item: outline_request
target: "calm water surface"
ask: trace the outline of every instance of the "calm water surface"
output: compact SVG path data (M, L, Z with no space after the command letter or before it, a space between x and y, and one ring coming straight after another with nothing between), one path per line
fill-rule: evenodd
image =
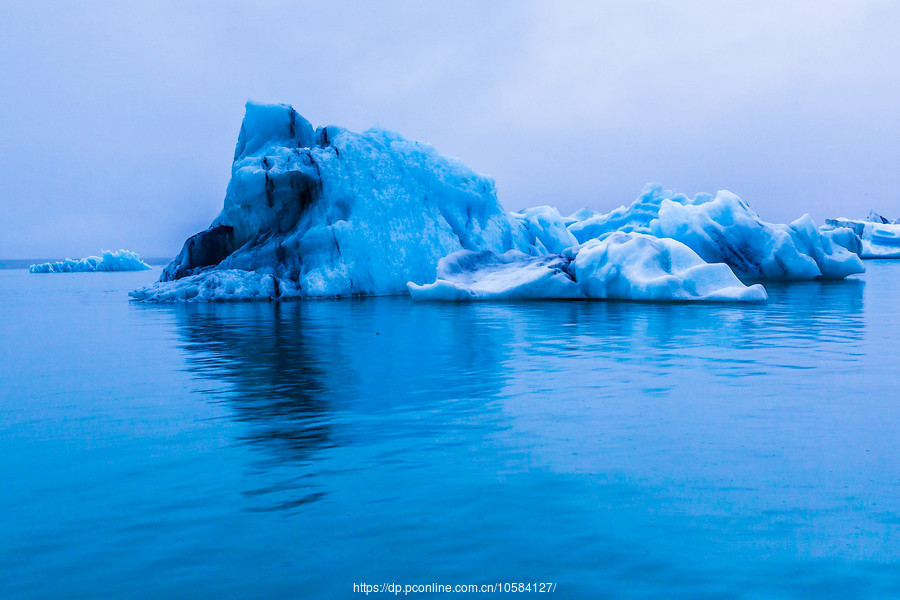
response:
M0 592L2 598L314 598L353 597L353 582L421 583L557 582L556 598L900 598L900 313L900 262L869 262L866 276L841 282L769 285L770 303L760 306L580 302L456 305L411 303L406 297L268 304L157 306L128 302L126 292L156 278L159 272L33 275L21 270L0 270Z

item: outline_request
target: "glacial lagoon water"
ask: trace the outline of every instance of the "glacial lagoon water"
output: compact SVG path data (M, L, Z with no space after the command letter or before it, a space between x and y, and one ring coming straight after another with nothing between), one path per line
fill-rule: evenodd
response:
M900 261L867 261L868 274L842 282L769 285L770 302L755 306L560 301L484 304L414 304L407 298L222 305L146 305L129 301L126 292L155 279L154 272L33 275L21 269L0 270L0 594L4 598L354 598L353 583L423 583L557 582L556 598L900 598Z

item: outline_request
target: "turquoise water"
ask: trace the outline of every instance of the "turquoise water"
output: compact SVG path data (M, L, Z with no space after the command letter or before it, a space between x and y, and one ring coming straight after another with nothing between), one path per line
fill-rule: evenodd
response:
M318 598L355 597L353 583L557 582L555 598L900 598L900 314L900 262L869 261L867 275L845 282L768 285L771 301L761 306L578 302L458 305L413 303L402 298L267 304L156 306L128 302L126 292L156 278L159 272L33 275L21 270L0 270L0 595L4 598Z

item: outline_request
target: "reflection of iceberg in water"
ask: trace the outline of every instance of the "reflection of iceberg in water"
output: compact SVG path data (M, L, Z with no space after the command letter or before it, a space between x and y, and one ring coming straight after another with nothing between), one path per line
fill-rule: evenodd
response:
M643 465L653 470L661 439L688 452L672 435L695 430L697 418L730 429L733 412L726 408L710 417L708 402L695 403L692 394L717 395L733 387L774 398L785 393L772 369L810 369L817 353L845 353L850 361L864 331L861 280L773 285L770 303L754 307L674 305L626 302L537 302L455 305L414 303L404 297L274 304L208 304L157 306L147 309L173 311L192 373L204 380L217 383L208 395L226 404L240 428L239 440L260 450L263 471L279 474L277 482L254 476L253 504L272 509L293 507L328 492L318 471L346 448L363 455L376 446L403 453L410 447L433 448L447 431L499 458L499 470L520 471L541 465L553 472L597 472L638 467L638 463L616 465L627 458L616 432L625 425L659 436L645 442ZM641 412L658 399L669 399L679 410L671 415L671 428L661 432L652 428L656 415ZM747 377L758 379L759 385L747 389Z
M253 443L265 442L271 447L302 459L317 448L327 447L330 443L329 427L321 420L328 409L321 360L311 346L301 322L282 318L280 307L276 306L238 306L226 309L220 306L191 307L179 312L181 331L185 339L184 347L189 353L189 370L201 377L231 384L232 388L222 393L225 400L231 400L236 419L250 424L254 427L247 439Z
M796 343L798 337L805 340L855 342L862 335L864 281L849 279L843 281L820 281L785 283L769 283L770 299L766 306L719 306L696 308L691 306L618 303L609 303L593 306L582 303L573 303L572 312L586 321L573 328L572 334L584 334L597 352L621 360L647 360L647 351L638 351L642 341L646 341L648 348L676 350L691 347L734 350L770 346L785 343Z
M509 578L525 565L550 565L579 597L591 597L599 580L612 592L651 588L659 596L701 597L709 582L721 577L723 593L747 589L760 598L778 595L769 583L788 570L800 589L837 564L842 584L872 574L870 564L896 560L897 464L891 458L897 430L896 408L887 401L891 378L879 376L893 358L873 353L873 308L891 308L874 277L868 284L854 281L772 285L768 304L748 307L636 303L536 302L450 305L417 304L401 297L304 303L135 307L175 316L177 336L202 387L226 406L228 435L248 441L223 463L245 475L236 486L247 494L237 503L253 510L283 510L319 499L265 531L262 540L293 561L291 568L317 598L341 595L322 583L381 576L387 556L398 577L433 569L438 580L454 580L463 570Z
M865 282L855 279L838 281L818 281L769 284L772 290L770 301L765 305L738 306L724 305L701 306L636 302L572 302L505 304L492 305L516 336L512 346L528 348L527 355L547 357L551 360L578 357L590 360L592 368L607 362L614 372L598 384L616 394L622 389L622 380L614 374L619 365L636 364L657 375L687 368L684 359L694 357L701 363L695 366L715 369L717 364L727 365L723 373L733 377L738 364L726 361L745 349L774 350L753 354L755 360L791 360L791 348L804 352L853 352L864 334L863 297ZM667 383L655 376L653 383L664 387ZM571 369L571 365L559 364L558 368Z
M323 451L396 434L374 426L367 429L364 423L377 421L377 416L388 411L409 413L412 422L423 412L444 410L463 411L475 401L483 411L485 402L503 388L506 325L494 306L413 306L408 299L375 298L366 300L273 304L207 304L154 307L174 312L191 372L203 379L228 384L210 393L213 398L225 402L246 429L240 440L264 451L266 469L287 465L312 465ZM312 467L283 485L310 490ZM435 425L411 422L405 436L429 436ZM320 490L273 506L284 509L318 497ZM270 492L265 489L249 493L259 495Z
M505 305L508 321L521 333L516 345L527 347L532 358L541 359L533 364L551 380L557 372L574 371L580 379L593 370L599 375L590 382L590 395L619 400L631 394L668 392L685 378L706 374L733 379L772 372L772 368L813 368L815 354L840 355L847 361L854 361L866 333L863 306L864 281L850 279L842 281L820 281L771 284L771 298L766 305L737 307L726 305L704 306L624 302L589 303L571 302L548 304ZM521 369L515 369L510 384L522 378Z
M644 519L654 527L675 528L694 518L711 520L738 514L749 531L768 528L773 514L796 528L814 556L854 538L855 521L841 512L846 492L834 491L838 485L852 485L860 497L882 493L868 479L873 474L858 467L868 456L854 436L864 431L873 448L888 448L890 434L864 419L871 413L862 407L879 404L886 382L858 381L859 366L865 355L866 327L863 316L863 281L848 280L771 286L769 304L750 307L571 302L550 310L518 315L530 330L521 344L534 350L508 378L501 405L507 427L493 434L492 444L509 452L527 452L530 458L523 470L600 479L620 488L622 507L612 500L611 516L625 510L629 518L608 523L625 540L636 520ZM881 535L887 527L875 513L865 523ZM774 529L769 542L784 543ZM847 554L868 550L847 545ZM657 515L666 523L656 523L647 514ZM807 514L805 522L792 521Z
M572 302L466 305L423 305L392 298L276 304L207 304L165 307L175 312L192 371L202 378L231 384L220 396L233 408L236 419L248 425L247 440L279 455L279 460L305 460L317 450L346 442L336 438L330 418L336 410L365 414L401 408L411 410L448 399L497 397L511 374L527 364L509 364L513 354L565 358L574 355L619 365L650 364L661 373L680 368L686 351L693 348L711 360L707 367L715 368L718 349L765 348L781 337L822 342L854 342L861 334L863 281L851 281L772 284L772 300L765 306L751 307L666 305L625 302L594 303ZM615 393L622 381L611 376L603 384ZM726 364L732 371L741 365Z

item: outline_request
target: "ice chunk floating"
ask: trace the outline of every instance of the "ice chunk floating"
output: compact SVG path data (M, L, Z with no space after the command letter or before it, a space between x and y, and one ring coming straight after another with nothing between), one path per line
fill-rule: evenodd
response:
M739 277L757 279L788 279L841 278L865 271L859 257L820 233L807 214L789 225L765 223L745 202L730 192L720 191L716 194L699 194L692 198L663 189L658 184L647 185L639 197L628 207L621 207L608 214L593 215L570 224L569 229L580 242L601 237L615 231L634 231L677 240L688 246L707 262L728 264Z
M103 251L101 256L91 256L75 260L68 258L64 261L35 264L29 267L30 273L58 273L131 271L150 270L150 266L141 260L139 254L122 249L116 252Z
M826 225L821 228L821 232L831 238L835 243L864 258L900 258L900 225L897 221L891 222L872 210L866 220L855 220L839 218L826 220Z
M727 192L699 195L692 199L651 186L630 206L605 215L587 208L567 218L548 205L508 214L498 202L494 182L428 146L380 128L357 133L333 126L315 128L289 106L248 103L239 136L223 208L208 229L189 238L178 256L164 270L159 282L130 293L143 301L190 301L297 298L411 294L418 298L458 299L540 297L675 300L764 300L763 288L743 285L737 277L760 279L840 278L863 270L858 256L818 230L807 216L787 226L764 223L742 200Z
M583 245L564 250L561 254L533 257L514 251L498 256L490 252L461 251L439 261L437 282L425 285L408 284L414 300L488 300L532 298L584 298L681 301L765 301L768 295L762 285L745 286L726 264L707 264L691 249L676 240L656 238L645 234L616 232L600 240L591 240Z

